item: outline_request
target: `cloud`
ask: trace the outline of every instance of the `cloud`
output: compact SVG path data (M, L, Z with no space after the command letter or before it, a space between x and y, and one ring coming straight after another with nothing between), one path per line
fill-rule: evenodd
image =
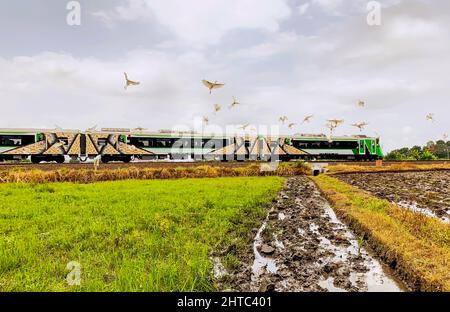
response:
M91 15L99 19L104 22L107 26L112 27L117 23L124 22L148 22L152 21L152 12L148 8L145 0L127 0L126 4L117 6L112 9L106 11L102 10L91 12Z
M234 29L259 29L269 32L276 32L279 28L279 23L289 17L291 13L291 9L284 0L217 0L211 1L195 0L191 1L179 0L128 0L127 5L118 6L108 11L98 11L93 14L109 24L132 20L141 21L145 20L152 21L153 16L158 23L166 27L180 40L189 44L204 45L218 43L227 32Z
M282 33L277 33L273 35L269 39L262 43L251 47L238 50L229 55L233 58L241 58L250 59L256 61L260 61L261 58L265 58L284 53L288 52L292 53L297 48L299 43L302 38L296 34L291 32L284 32Z
M300 16L305 15L309 7L310 7L310 3L306 2L308 3L301 4L303 5L298 6L298 12Z

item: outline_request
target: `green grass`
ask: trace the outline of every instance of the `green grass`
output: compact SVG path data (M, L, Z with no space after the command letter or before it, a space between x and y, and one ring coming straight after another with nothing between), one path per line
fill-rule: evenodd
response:
M271 201L283 184L284 179L279 177L247 177L241 178L190 179L172 180L136 180L101 182L89 184L60 183L38 184L0 184L0 291L202 291L215 290L211 271L212 265L211 254L224 249L232 244L235 251L249 243L249 231L259 224L266 214L265 204ZM66 267L71 260L81 264L81 285L69 286L65 279L69 271Z

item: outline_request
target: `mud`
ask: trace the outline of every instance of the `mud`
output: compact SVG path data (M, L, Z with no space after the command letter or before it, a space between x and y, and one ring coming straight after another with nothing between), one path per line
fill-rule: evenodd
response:
M347 183L369 192L374 195L388 200L399 205L399 206L417 213L438 218L447 223L450 223L450 170L444 170L442 171L404 172L400 173L375 173L341 174L335 176Z
M273 203L266 219L260 228L255 230L256 234L253 243L241 257L242 263L234 272L230 272L222 281L224 289L243 291L317 291L321 292L332 291L401 291L404 286L399 286L380 263L371 256L364 246L364 240L353 235L346 225L340 222L327 202L321 195L314 183L306 177L298 176L289 179L277 198Z

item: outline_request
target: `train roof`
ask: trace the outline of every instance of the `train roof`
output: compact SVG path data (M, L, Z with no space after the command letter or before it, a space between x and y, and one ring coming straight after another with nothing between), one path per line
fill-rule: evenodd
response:
M56 129L32 128L0 128L0 133L10 133L27 134L34 133L32 134L39 133L53 133L58 132L56 133L65 132L73 132L78 133L82 131L75 129Z
M136 137L184 137L195 137L218 138L226 138L241 137L247 140L251 140L261 136L269 138L274 140L280 138L288 138L296 140L328 140L328 137L324 134L305 134L299 133L291 135L284 134L274 135L231 133L200 133L196 132L164 130L156 131L139 130L126 128L102 128L101 130L89 129L84 132L87 133L96 133L123 134ZM77 129L63 129L25 128L0 128L0 134L25 134L48 133L79 133L83 132ZM331 136L331 140L344 140L376 139L373 137L359 134L357 135Z

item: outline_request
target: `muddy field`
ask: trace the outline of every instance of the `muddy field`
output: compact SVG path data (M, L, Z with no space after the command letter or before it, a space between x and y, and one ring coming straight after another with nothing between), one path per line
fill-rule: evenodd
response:
M404 172L400 173L368 173L346 174L337 175L335 176L347 183L369 192L377 196L398 204L400 206L425 215L439 218L446 223L450 222L450 170L443 170L441 171Z
M249 247L247 253L240 257L244 259L238 270L222 278L224 288L242 291L399 291L404 288L392 279L386 268L370 255L364 245L364 239L355 237L347 227L339 221L327 202L321 195L314 183L306 177L300 177L289 178L283 190L273 203L266 220L259 229L254 229L254 240L253 245Z

